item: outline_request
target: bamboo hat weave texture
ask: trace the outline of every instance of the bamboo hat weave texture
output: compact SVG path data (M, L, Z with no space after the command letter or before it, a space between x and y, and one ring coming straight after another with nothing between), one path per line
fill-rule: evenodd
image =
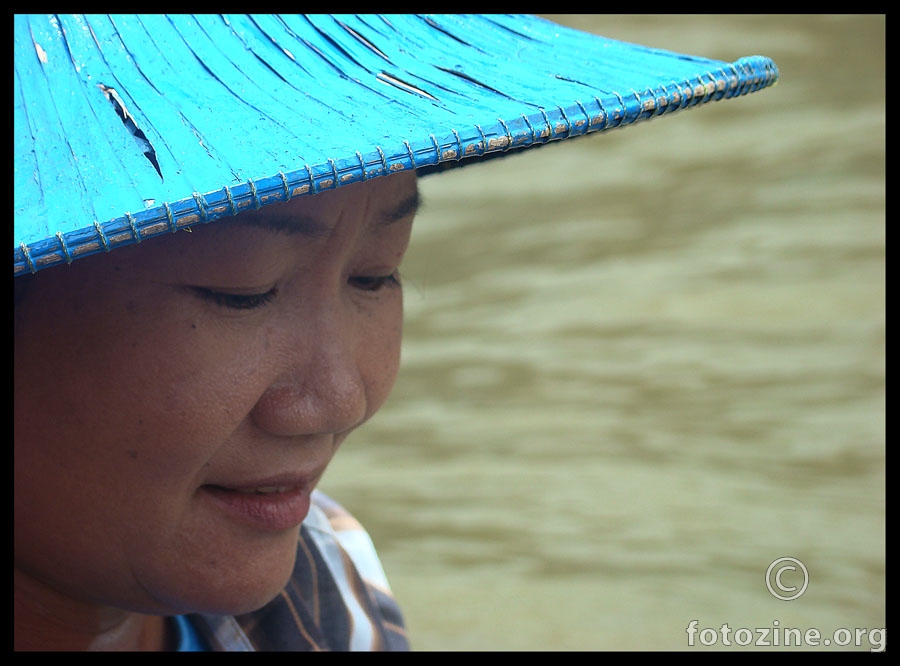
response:
M572 30L531 15L153 15L18 15L14 17L14 275L21 275L266 205L405 170L433 171L447 165L611 129L763 89L778 81L778 69L770 59L756 55L729 62L668 52Z

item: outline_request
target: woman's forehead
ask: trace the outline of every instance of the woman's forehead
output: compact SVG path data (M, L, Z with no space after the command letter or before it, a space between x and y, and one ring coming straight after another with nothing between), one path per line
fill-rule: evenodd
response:
M421 204L416 178L414 172L406 172L342 187L312 196L295 198L290 201L237 215L230 223L236 225L247 225L290 235L297 234L313 238L329 235L338 220L350 218L357 224L370 227L376 230L414 217Z

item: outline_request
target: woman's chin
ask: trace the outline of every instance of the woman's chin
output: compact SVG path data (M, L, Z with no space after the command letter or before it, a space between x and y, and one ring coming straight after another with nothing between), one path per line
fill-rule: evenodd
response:
M179 581L169 580L166 585L158 584L146 589L167 590L166 594L156 595L157 608L142 610L155 614L175 615L196 613L215 615L240 615L257 610L276 598L284 589L293 572L294 556L277 561L270 560L264 564L247 565L243 571L232 566L228 572L210 570L194 573Z
M191 614L195 613L213 615L241 615L258 610L277 597L283 590L287 582L287 578L276 583L265 581L253 586L246 586L236 587L230 590L215 589L211 590L197 590L195 593L168 604L169 608L165 614L170 615Z

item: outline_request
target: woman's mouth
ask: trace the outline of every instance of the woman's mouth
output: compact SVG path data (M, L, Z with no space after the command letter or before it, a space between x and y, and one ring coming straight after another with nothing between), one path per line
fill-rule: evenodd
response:
M305 484L244 486L237 488L209 484L200 487L198 492L210 499L216 509L229 518L256 530L277 531L295 528L304 520L309 511L311 488Z

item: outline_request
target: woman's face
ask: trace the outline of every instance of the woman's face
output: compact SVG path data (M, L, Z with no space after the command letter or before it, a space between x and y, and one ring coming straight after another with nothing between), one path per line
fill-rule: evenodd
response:
M259 607L279 593L293 568L297 527L309 508L309 495L347 434L372 416L386 400L398 370L403 301L396 273L408 243L417 197L415 175L403 173L244 213L234 218L89 258L35 275L15 316L15 566L19 573L69 599L147 613L242 613Z

